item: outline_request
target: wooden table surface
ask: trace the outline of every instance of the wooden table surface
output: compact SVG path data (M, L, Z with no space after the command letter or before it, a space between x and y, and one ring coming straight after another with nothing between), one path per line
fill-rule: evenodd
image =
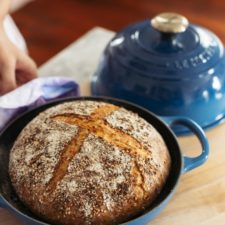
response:
M162 213L149 224L154 225L225 225L225 123L208 131L207 134L210 144L210 153L209 160L202 166L188 173L183 175L174 196L168 205ZM72 78L81 84L81 90L83 95L89 94L89 81L95 69L103 49L114 33L100 28L96 28L91 31L50 60L39 69L40 76L61 75ZM183 153L189 156L194 156L200 154L200 145L196 137L191 136L180 138L179 140ZM0 225L21 225L22 223L4 209L0 209Z

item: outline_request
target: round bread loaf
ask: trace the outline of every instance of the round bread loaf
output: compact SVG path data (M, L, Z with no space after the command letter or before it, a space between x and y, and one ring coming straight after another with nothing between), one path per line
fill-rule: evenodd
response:
M65 225L97 225L118 224L130 219L146 208L156 197L164 185L169 173L171 160L168 150L162 138L154 127L136 114L121 107L106 103L94 101L80 100L57 105L41 113L28 124L19 135L10 153L9 172L12 183L21 201L34 213L50 223Z

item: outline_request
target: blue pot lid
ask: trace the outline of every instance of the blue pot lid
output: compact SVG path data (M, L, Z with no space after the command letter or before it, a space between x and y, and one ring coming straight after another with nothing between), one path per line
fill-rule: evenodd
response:
M215 34L202 27L191 24L189 24L186 18L174 13L165 13L159 15L151 20L138 23L130 26L118 33L110 43L107 49L108 53L119 63L124 66L129 70L136 71L136 73L140 75L162 80L163 79L175 80L188 79L195 79L203 73L213 67L219 62L223 55L224 49L222 44Z
M108 96L125 99L140 105L159 115L165 117L184 116L192 119L205 129L212 127L224 121L225 121L225 59L224 48L222 43L215 34L204 28L196 25L190 24L186 18L180 15L173 13L164 13L157 16L150 21L143 21L130 26L117 33L107 46L104 52L98 67L92 79L92 94ZM180 126L173 129L178 133L181 134L188 132L186 128Z

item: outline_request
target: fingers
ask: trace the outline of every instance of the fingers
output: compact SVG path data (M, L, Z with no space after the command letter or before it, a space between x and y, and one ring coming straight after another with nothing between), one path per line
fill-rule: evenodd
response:
M21 52L16 65L16 80L17 80L19 85L20 85L29 81L37 77L37 67L35 63L29 56L22 52Z
M32 59L27 55L25 53L21 52L18 57L17 62L12 60L5 60L1 63L0 68L0 95L4 94L27 82L37 77L37 69L36 65Z
M15 63L13 62L8 62L6 63L1 65L0 68L0 95L4 94L16 88L17 86L15 76Z
M3 29L0 28L0 94L3 94L10 91L14 89L19 85L24 83L32 79L34 79L37 75L37 68L33 60L27 55L22 51L15 46L8 38L5 33ZM17 79L21 83L17 84Z

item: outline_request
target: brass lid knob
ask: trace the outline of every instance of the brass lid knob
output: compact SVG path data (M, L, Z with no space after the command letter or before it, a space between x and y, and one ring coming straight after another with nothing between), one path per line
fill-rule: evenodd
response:
M183 16L176 13L166 12L167 13L162 13L158 15L151 20L151 25L157 30L161 32L168 33L180 33L186 31L187 28L189 24L189 22L186 17Z

